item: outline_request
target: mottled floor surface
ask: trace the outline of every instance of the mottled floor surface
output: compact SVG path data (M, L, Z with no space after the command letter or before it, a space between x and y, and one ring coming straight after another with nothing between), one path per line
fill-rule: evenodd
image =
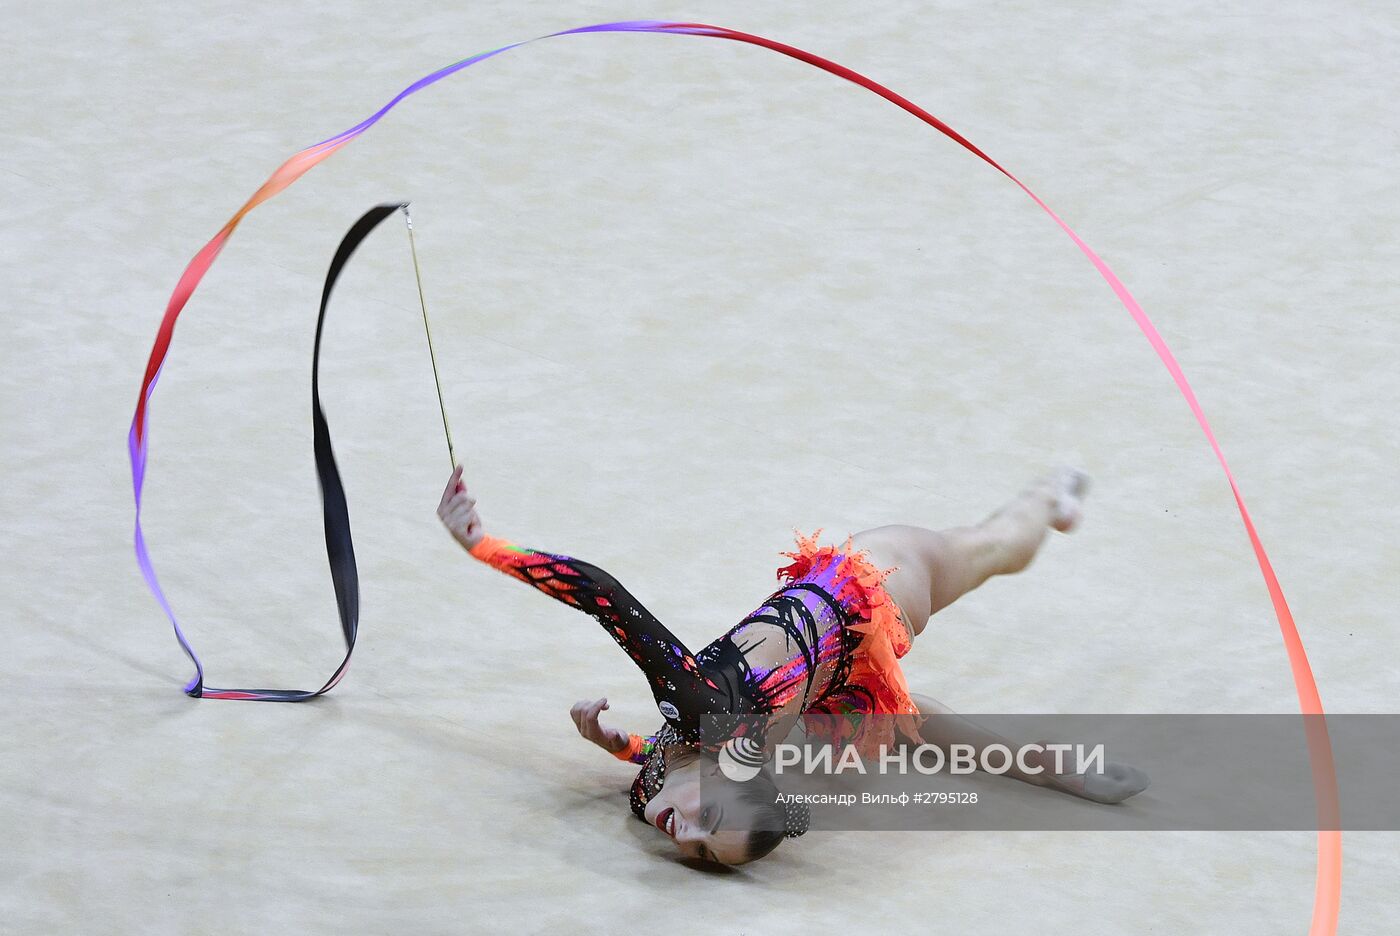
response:
M179 691L189 669L135 565L125 436L158 317L185 263L285 156L356 123L418 76L478 51L575 25L639 17L699 18L786 40L868 73L936 112L1036 189L1123 276L1173 347L1215 426L1285 588L1330 712L1388 712L1400 706L1396 381L1400 16L1383 4L792 4L218 3L47 2L6 13L0 145L4 561L0 650L0 931L25 934L533 932L1303 934L1312 911L1313 833L815 833L732 875L690 871L624 809L628 771L576 737L566 709L583 696L609 694L616 724L642 731L656 720L645 685L592 623L471 562L432 515L448 469L402 227L377 232L344 277L328 325L323 387L353 512L364 594L362 640L348 677L328 699L302 707L189 701ZM793 526L844 534L883 522L954 525L977 519L1048 464L1075 461L1097 482L1081 533L1053 540L1028 574L992 584L936 618L905 667L912 684L965 711L1291 712L1297 704L1277 623L1221 470L1151 347L1074 245L1009 181L895 107L803 64L736 42L648 35L565 37L509 53L429 89L245 221L185 312L153 406L146 520L155 566L215 685L314 686L340 659L311 459L307 382L316 300L332 249L348 224L375 201L409 198L456 438L492 533L602 564L687 640L703 644L767 596ZM1348 834L1341 932L1392 933L1400 835Z

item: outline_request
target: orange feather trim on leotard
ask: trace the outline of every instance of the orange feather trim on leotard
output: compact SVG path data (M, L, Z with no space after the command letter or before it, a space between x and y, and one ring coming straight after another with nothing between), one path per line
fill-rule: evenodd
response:
M776 574L782 581L793 582L814 575L830 576L836 600L852 615L851 630L863 636L855 650L846 685L861 688L873 698L873 711L859 713L840 703L829 705L818 703L803 714L861 716L868 714L886 717L860 718L841 741L854 745L863 758L878 757L881 747L892 748L896 742L896 729L918 742L919 709L912 698L899 661L912 647L912 633L894 599L883 586L884 579L899 567L877 570L865 550L852 551L853 537L849 537L841 548L817 545L820 529L809 537L794 529L798 550L781 553L795 560ZM841 697L839 689L832 697L833 701Z

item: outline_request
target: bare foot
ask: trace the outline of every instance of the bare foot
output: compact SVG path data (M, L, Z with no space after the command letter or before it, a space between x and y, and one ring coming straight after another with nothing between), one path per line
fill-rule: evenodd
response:
M1030 782L1102 804L1117 804L1145 790L1150 784L1150 778L1140 769L1117 762L1102 762L1102 769L1078 773L1055 773L1055 758L1047 751L1038 757L1030 756L1028 762L1043 769ZM1040 741L1039 746L1049 749L1049 742Z
M1070 532L1078 525L1082 517L1082 501L1089 488L1089 476L1081 470L1070 467L1063 467L1056 471L1048 480L1055 494L1055 499L1051 517L1051 526L1059 532Z
M1053 778L1050 785L1065 792L1102 804L1117 804L1141 792L1149 786L1149 778L1143 771L1125 764L1106 762L1102 771L1093 771L1081 774L1062 774Z

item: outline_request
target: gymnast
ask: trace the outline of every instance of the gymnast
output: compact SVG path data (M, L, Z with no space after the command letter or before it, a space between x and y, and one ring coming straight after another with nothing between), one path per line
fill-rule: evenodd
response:
M842 547L817 546L818 535L797 535L797 551L783 553L794 561L777 572L782 586L746 618L694 655L607 572L579 559L525 548L487 534L458 466L447 483L437 513L448 531L472 556L593 617L645 673L665 724L647 738L600 724L608 700L580 701L570 711L580 735L619 758L641 766L629 792L633 814L670 837L684 858L735 866L764 857L784 839L806 832L806 807L776 800L776 789L766 771L747 783L727 780L714 738L702 737L701 715L731 715L734 735L750 734L760 741L775 722L791 725L801 715L842 716L821 722L852 725L845 740L865 757L901 743L970 744L977 750L1008 742L928 697L910 693L898 661L922 632L929 618L991 577L1019 572L1029 565L1050 529L1068 533L1078 524L1088 479L1081 471L1064 468L1043 477L978 524L939 531L904 525L882 526L853 534ZM1119 803L1148 786L1145 774L1114 762L1088 774L1057 774L1048 755L1025 771L1013 764L1007 775L1101 803Z

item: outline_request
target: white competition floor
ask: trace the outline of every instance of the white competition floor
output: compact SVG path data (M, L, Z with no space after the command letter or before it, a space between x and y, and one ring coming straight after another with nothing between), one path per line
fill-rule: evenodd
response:
M618 726L654 728L647 686L592 622L469 560L433 515L448 467L402 225L386 223L349 267L330 310L322 389L350 499L363 588L361 642L345 682L314 705L190 701L179 690L190 670L134 562L126 433L155 327L183 266L284 158L363 119L417 77L479 51L569 27L625 18L699 19L791 42L873 76L948 121L1043 196L1124 278L1177 354L1224 446L1289 599L1329 712L1391 712L1399 705L1397 439L1400 15L1385 4L707 3L84 3L13 4L4 17L0 202L3 575L0 579L0 932L22 934L625 932L1274 935L1308 931L1316 863L1315 833L814 833L733 874L691 871L625 809L630 771L577 738L566 711L576 699L607 694ZM966 712L1296 712L1297 703L1277 622L1221 470L1149 344L1075 246L1011 183L936 132L866 91L766 50L707 38L603 34L552 39L491 59L421 93L245 221L185 311L152 406L145 527L157 570L215 686L316 686L341 657L312 470L308 382L316 302L331 252L349 224L375 202L410 198L454 434L491 533L601 564L694 646L718 634L766 597L794 526L830 537L893 521L939 527L975 521L1049 464L1081 463L1096 481L1081 532L1053 540L1026 575L994 582L934 619L905 666L912 685ZM1340 933L1394 933L1397 834L1347 834Z

